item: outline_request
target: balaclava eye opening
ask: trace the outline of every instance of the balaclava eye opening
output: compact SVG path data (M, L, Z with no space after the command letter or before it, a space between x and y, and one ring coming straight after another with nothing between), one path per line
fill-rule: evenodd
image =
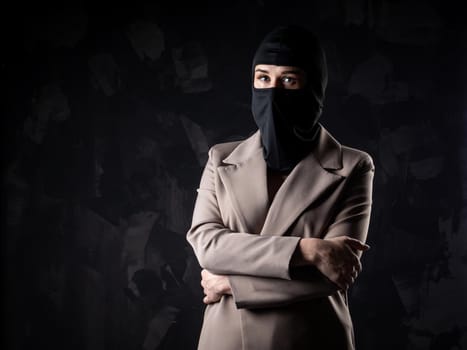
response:
M327 81L327 69L324 51L315 35L302 27L291 25L278 27L268 34L260 44L253 58L252 71L252 111L255 122L260 130L262 143L264 150L264 158L269 168L274 170L289 172L305 156L311 151L317 139L320 127L318 120L322 111ZM283 66L294 66L302 69L306 75L306 82L304 87L300 89L268 88L257 88L253 86L254 81L255 67L260 64Z

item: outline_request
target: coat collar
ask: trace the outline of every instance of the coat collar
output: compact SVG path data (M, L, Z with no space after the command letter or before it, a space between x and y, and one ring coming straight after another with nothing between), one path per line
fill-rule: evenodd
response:
M320 165L325 169L334 170L342 169L342 152L340 143L320 124L321 128L319 134L318 147L313 152ZM236 164L241 164L260 151L262 152L261 138L259 129L257 131L238 145L227 157L223 159L223 163Z
M223 159L224 165L218 166L218 173L229 195L233 209L237 215L240 225L239 229L245 232L276 235L284 235L289 227L303 211L333 186L337 185L344 177L331 171L342 168L342 154L341 145L329 134L325 128L321 127L318 144L314 151L309 154L296 165L277 192L269 208L268 209L267 172L267 166L264 160L259 130L240 143L227 157Z

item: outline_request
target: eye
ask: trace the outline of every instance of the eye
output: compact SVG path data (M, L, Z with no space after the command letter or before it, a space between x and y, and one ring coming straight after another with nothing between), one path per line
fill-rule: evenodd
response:
M258 77L257 75L257 80L264 81L262 82L266 81L269 81L269 77L266 75L259 75Z
M297 79L291 76L286 76L282 77L282 82L288 84L288 85L292 85L296 83L297 81Z

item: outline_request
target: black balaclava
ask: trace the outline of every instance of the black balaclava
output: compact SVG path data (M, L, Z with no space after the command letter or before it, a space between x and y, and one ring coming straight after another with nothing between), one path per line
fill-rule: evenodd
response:
M306 82L304 88L299 89L271 88L255 88L252 84L252 102L251 106L254 119L260 131L262 144L264 149L264 158L269 168L283 172L288 172L311 151L317 140L320 127L318 120L321 115L327 82L327 66L324 52L316 36L304 28L293 25L277 27L265 37L259 46L254 56L252 67L252 76L254 80L255 65L264 64L299 67L306 72Z

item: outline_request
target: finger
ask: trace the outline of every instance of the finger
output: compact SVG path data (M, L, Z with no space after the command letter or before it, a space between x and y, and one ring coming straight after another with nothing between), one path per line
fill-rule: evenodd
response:
M356 238L348 236L344 236L346 237L346 243L359 245L362 246L368 246L367 244L360 240Z
M207 296L203 298L203 302L207 304L211 304L216 302L219 300L217 299L216 299L211 296Z
M349 263L353 265L357 263L357 261L359 258L359 254L358 250L354 249L353 247L348 244L347 243L344 247L345 255L344 257L343 257L347 263Z
M350 261L348 261L347 265L352 267L351 268L352 272L354 270L358 272L356 273L360 273L362 269L362 265L360 259L354 254L350 257Z
M353 254L349 254L346 256L346 260L341 264L343 264L343 268L347 271L345 272L352 272L354 269L358 271L359 270L361 270L361 264L360 260L357 256L356 254L352 253Z
M215 276L215 275L208 271L209 270L203 269L201 273L204 280L205 279L209 279Z
M354 266L358 267L359 263L360 265L360 260L356 254L354 253L353 257L352 258L352 266Z
M202 300L209 304L219 302L222 296L223 295L210 291L209 290L206 294L205 298Z
M348 290L353 283L353 278L349 276L350 277L345 278L343 282L342 283L343 287L344 285L344 290Z
M346 282L351 285L352 284L355 282L356 278L358 275L357 271L355 269L352 273L346 276Z
M359 251L366 251L370 249L370 246L362 243L358 241L357 242L353 241L349 241L345 243L354 250Z
M362 270L362 265L360 259L358 259L357 266L356 265L357 269L357 273L360 274Z
M369 249L370 249L370 247L369 245L362 242L360 240L349 237L346 239L346 243L354 249L365 251Z
M355 268L352 274L352 276L355 280L359 274L359 272L358 268Z
M205 288L211 288L212 284L212 280L208 279L202 279L201 281L201 285Z
M344 278L345 278L346 283L352 282L351 280L356 278L356 274L357 275L355 270L352 270L346 274Z
M341 284L344 286L348 286L348 285L353 283L354 279L353 274L354 276L355 270L352 268L348 268L342 271L342 275L340 276Z
M206 303L210 303L214 302L214 298L215 294L211 291L208 289L207 289L204 291L205 295L204 299L206 300Z

